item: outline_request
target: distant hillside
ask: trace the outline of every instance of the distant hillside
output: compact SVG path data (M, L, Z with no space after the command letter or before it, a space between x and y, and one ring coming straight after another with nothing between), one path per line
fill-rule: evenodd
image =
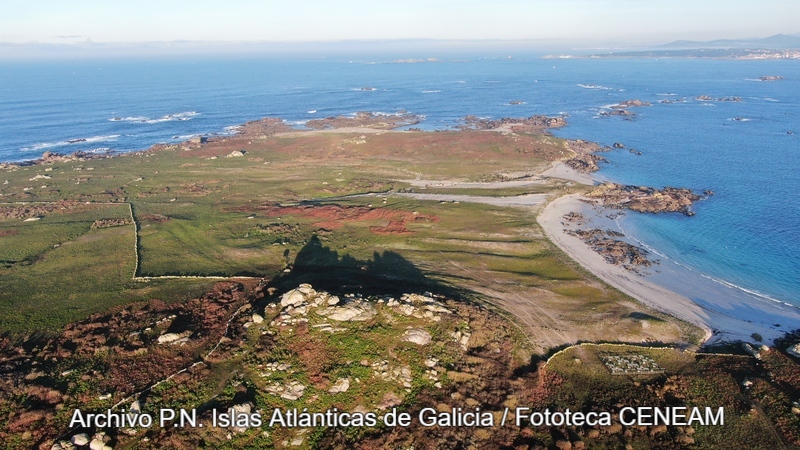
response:
M765 38L739 39L734 40L728 39L724 39L701 42L697 41L680 40L659 46L658 48L685 49L712 48L747 48L770 49L800 49L800 34L796 35L778 34Z

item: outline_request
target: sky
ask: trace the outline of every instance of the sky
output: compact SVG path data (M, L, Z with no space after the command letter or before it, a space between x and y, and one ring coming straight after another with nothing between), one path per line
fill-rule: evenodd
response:
M474 40L532 40L561 45L596 47L607 45L643 45L663 43L678 39L705 40L725 38L765 37L777 33L799 33L800 0L591 0L397 0L305 0L301 1L249 0L146 0L126 1L104 0L1 0L0 5L0 42L9 43L144 42L181 40L234 42L243 41L279 41L284 42L407 39Z

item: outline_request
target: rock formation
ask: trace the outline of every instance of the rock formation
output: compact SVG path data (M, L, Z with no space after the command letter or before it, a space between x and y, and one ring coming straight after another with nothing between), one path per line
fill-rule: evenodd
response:
M634 211L654 213L665 212L679 212L688 216L695 215L691 208L692 204L703 198L688 189L668 187L661 190L649 187L641 187L611 183L605 183L586 195L591 199L596 199L606 206L618 209L629 209Z
M535 115L527 118L511 118L489 119L481 118L474 116L467 116L462 119L462 124L457 127L463 130L469 129L484 130L492 130L502 128L506 128L512 131L518 131L522 132L531 131L541 131L550 128L559 128L567 125L565 118L561 116L551 117L540 115Z

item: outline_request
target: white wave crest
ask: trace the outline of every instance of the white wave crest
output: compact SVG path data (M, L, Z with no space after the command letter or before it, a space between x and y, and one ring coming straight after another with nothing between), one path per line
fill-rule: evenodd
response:
M763 300L767 300L774 303L800 309L800 306L790 304L777 299L756 290L747 288L725 280L709 275L669 257L665 254L659 251L633 236L624 229L620 222L619 218L613 220L618 228L627 236L647 251L657 255L663 259L713 282L731 289L746 293L752 296Z
M578 84L576 85L585 89L606 90L616 90L613 88L600 85L590 84Z
M95 137L84 138L68 139L63 141L44 143L39 143L26 147L21 148L22 151L36 151L51 148L62 147L77 144L91 143L115 141L120 135L116 135L94 136Z
M185 121L190 119L195 116L200 115L200 113L195 111L189 111L185 112L181 112L167 115L157 118L151 118L144 116L116 117L107 120L114 122L123 122L140 123L151 124L174 121Z

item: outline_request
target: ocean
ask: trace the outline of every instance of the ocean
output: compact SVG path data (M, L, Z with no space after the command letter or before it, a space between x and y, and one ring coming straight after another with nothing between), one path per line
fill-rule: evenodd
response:
M420 127L427 130L452 128L465 114L494 118L566 114L570 126L553 132L558 136L591 140L608 146L618 141L643 153L639 156L624 149L603 153L609 160L597 177L628 184L687 187L698 191L711 190L716 194L695 205L696 216L627 214L619 220L622 228L665 261L738 293L800 307L800 61L742 61L691 59L543 59L534 55L490 57L440 55L437 62L395 63L393 56L300 59L208 58L114 61L0 62L0 161L34 160L46 151L138 151L158 142L179 142L197 134L228 135L236 124L264 117L280 117L299 127L308 119L366 111L392 114L403 110L426 116ZM633 120L599 115L612 104L632 99L651 102L654 106L632 108L638 115ZM740 102L695 100L701 94L715 98L740 97ZM767 82L757 80L766 75L781 75L783 80Z

